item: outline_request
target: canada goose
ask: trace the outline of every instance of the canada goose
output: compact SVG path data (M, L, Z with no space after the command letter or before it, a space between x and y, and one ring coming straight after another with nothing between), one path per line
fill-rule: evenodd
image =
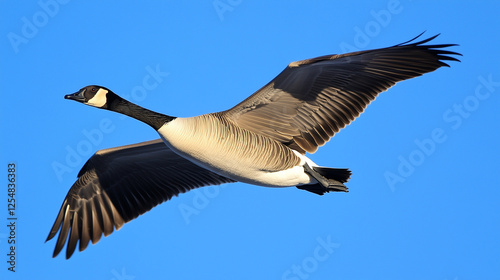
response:
M79 173L76 181L68 192L47 239L52 239L60 230L53 256L58 256L67 240L66 259L72 255L79 240L79 251L85 250L90 240L95 244L100 240L102 233L106 236L126 223L172 197L198 187L239 181L251 184L272 187L287 187L292 186L321 195L330 191L347 191L345 185L351 174L350 170L319 167L305 156L306 152L313 153L336 133L356 118L379 93L386 90L397 82L431 72L442 66L449 66L444 61L460 61L449 55L461 55L444 49L455 44L424 45L438 35L419 42L413 42L417 37L407 42L386 48L335 55L324 56L290 63L277 77L245 100L229 110L187 118L178 118L154 112L126 101L105 87L89 86L64 97L91 106L124 114L148 124L158 132L162 139L98 151L88 160Z

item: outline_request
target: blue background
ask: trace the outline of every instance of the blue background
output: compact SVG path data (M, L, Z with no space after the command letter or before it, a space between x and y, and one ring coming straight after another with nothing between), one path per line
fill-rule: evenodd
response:
M0 1L1 162L2 177L7 178L7 164L15 161L17 181L16 273L8 272L7 179L0 186L0 279L233 279L500 279L500 221L499 106L500 102L499 5L497 1L303 1L250 1L240 0L115 2L40 0L21 4L15 1ZM354 172L348 184L350 192L318 196L295 188L271 189L238 183L192 191L159 206L66 261L63 256L51 259L55 241L44 242L61 204L82 165L97 150L158 138L157 133L138 121L62 99L87 84L100 84L144 107L175 116L192 116L231 108L277 75L290 62L322 55L391 46L409 40L425 30L424 38L442 32L434 43L458 43L462 62L402 83L384 93L356 120L310 157L321 166L348 167Z

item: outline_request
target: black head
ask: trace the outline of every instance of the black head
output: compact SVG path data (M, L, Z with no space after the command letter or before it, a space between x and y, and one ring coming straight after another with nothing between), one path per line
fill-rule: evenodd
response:
M104 87L95 85L91 85L83 88L77 92L72 94L67 95L63 98L77 101L90 106L106 109L111 100L116 95L112 91Z

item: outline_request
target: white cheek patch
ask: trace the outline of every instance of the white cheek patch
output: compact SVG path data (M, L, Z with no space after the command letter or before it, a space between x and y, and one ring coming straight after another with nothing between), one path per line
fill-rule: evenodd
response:
M108 92L109 91L101 88L97 91L97 92L94 97L89 100L88 100L87 104L95 107L99 107L99 108L105 105L107 100L106 95Z

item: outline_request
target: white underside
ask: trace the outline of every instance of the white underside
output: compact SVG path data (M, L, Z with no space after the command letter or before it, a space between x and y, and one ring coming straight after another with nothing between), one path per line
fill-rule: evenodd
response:
M305 173L303 165L307 162L311 166L318 166L308 158L301 154L296 151L294 151L301 159L300 164L292 168L280 171L274 172L269 172L260 170L256 170L250 174L247 175L252 175L248 178L242 178L240 181L252 184L270 187L283 187L296 186L314 183L317 183L317 181Z
M295 151L294 152L301 160L297 166L283 170L271 172L249 163L250 161L242 160L225 152L224 148L211 142L200 139L194 139L193 135L184 132L182 125L182 119L178 118L166 124L158 130L158 132L167 146L181 156L204 168L223 176L238 181L251 184L269 187L285 187L316 183L317 181L304 172L303 164L307 163L311 166L317 166L310 159Z

